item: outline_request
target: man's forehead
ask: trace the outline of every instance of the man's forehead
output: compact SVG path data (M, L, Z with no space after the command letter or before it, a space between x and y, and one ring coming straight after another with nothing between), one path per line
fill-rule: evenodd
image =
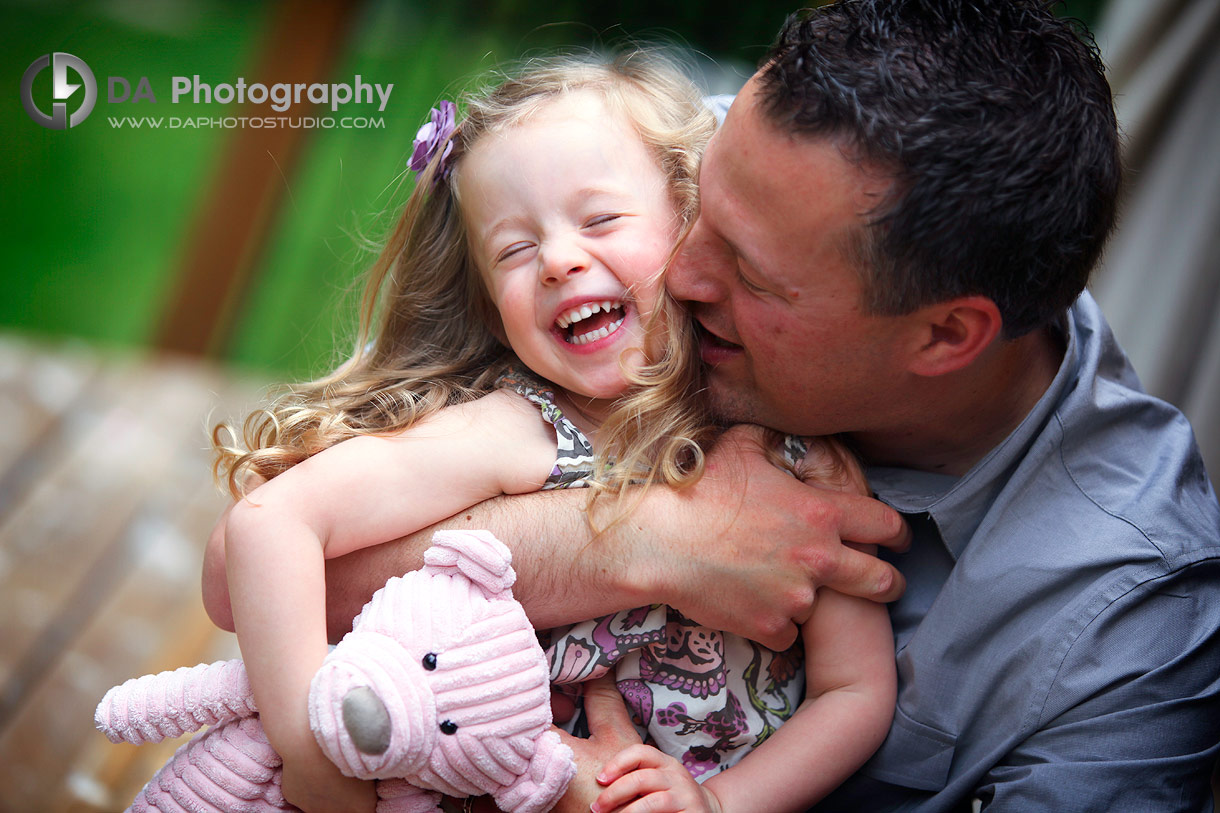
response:
M815 167L808 166L801 149L806 143L780 130L762 114L752 85L748 84L734 102L724 123L714 136L706 151L700 177L701 191L706 206L730 210L738 219L771 221L787 213L794 199L806 198L817 193L821 180Z
M739 262L749 269L755 282L762 280L783 288L800 287L812 281L810 269L822 270L852 263L862 232L893 180L888 174L869 171L830 138L787 132L768 115L753 80L736 99L724 124L709 144L700 178L703 223L735 252Z
M709 145L707 184L701 172L701 189L714 197L728 195L751 207L754 213L767 218L789 215L793 206L805 211L828 227L845 217L857 223L872 221L895 190L896 174L888 168L860 156L859 151L839 138L784 132L755 107L740 111L744 114L726 125L717 135L715 146Z

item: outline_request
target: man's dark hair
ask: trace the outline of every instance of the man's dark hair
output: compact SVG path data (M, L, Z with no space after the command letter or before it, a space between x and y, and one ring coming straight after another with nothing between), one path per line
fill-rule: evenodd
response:
M980 294L992 298L1002 313L1005 337L1014 338L1055 321L1082 291L1114 222L1121 174L1118 137L1111 94L1095 44L1081 24L1056 17L1045 2L1034 0L847 0L790 16L762 66L763 109L774 124L792 133L834 139L850 155L894 175L893 194L874 211L871 225L856 247L864 273L867 304L874 312L895 315L959 296Z

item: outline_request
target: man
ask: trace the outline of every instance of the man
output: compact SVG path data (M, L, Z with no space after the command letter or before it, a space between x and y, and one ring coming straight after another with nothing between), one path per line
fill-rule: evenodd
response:
M767 61L737 98L700 171L703 212L669 285L703 324L712 396L724 416L805 434L850 430L877 493L909 518L916 540L899 564L910 586L892 608L900 675L899 707L889 738L870 763L817 809L949 810L976 796L987 810L1212 810L1208 780L1220 737L1220 587L1220 515L1188 427L1176 410L1144 395L1084 286L1112 223L1119 176L1117 139L1108 87L1093 53L1063 24L1031 2L844 3L788 24Z
M957 810L977 798L987 811L1212 810L1208 779L1220 740L1220 513L1187 424L1176 410L1145 395L1084 286L1113 223L1119 181L1118 140L1108 86L1094 51L1035 1L866 0L840 3L789 21L764 64L738 96L706 153L701 173L702 213L667 282L701 324L711 397L723 417L805 434L846 433L867 464L871 486L914 532L907 553L883 553L905 576L907 590L891 607L899 670L899 700L890 736L872 760L816 810ZM895 513L872 501L804 488L769 470L738 430L713 451L709 475L687 493L652 489L632 519L590 547L575 496L547 495L505 501L492 513L457 517L452 523L489 526L515 546L522 598L537 625L546 626L648 602L667 601L697 620L782 646L814 609L819 585L888 600L901 589L901 579L879 562L837 545L837 539L904 546ZM415 541L335 565L336 616L343 617L388 576L414 564L422 543ZM208 609L225 621L223 588L213 572Z

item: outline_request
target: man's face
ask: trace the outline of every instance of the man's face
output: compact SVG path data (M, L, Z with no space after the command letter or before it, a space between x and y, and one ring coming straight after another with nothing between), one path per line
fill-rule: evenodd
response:
M686 302L703 329L702 346L714 408L725 419L758 423L794 433L822 434L891 428L902 407L896 397L904 372L899 359L908 340L903 318L867 315L863 302L861 281L847 247L888 188L889 178L849 160L837 145L827 140L785 134L765 118L756 96L757 78L743 88L706 152L700 173L701 213L666 281L671 293Z

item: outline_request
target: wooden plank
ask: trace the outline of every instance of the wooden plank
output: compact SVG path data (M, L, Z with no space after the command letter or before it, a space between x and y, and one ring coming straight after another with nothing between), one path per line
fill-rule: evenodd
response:
M90 809L123 810L188 737L145 746L115 745L96 733L60 788L60 799L55 806L65 811ZM235 636L217 631L199 608L199 612L180 627L177 645L159 660L149 664L141 673L164 671L184 664L228 659L240 656Z
M120 488L135 491L135 502L112 513L126 516L101 553L100 567L86 568L78 589L62 599L62 608L46 633L18 667L29 679L29 687L0 734L0 810L121 810L169 754L173 744L140 748L113 746L92 728L92 711L108 687L134 675L235 655L235 640L211 627L202 610L198 582L204 540L225 501L212 486L202 428L204 416L220 401L225 412L253 396L249 386L230 386L205 367L161 362L150 367L123 371L121 390L136 397L140 411L128 417L140 426L139 436L125 444L138 464L117 470L107 455L101 455L106 475L122 474ZM42 652L41 675L28 664L31 652ZM98 466L99 454L74 456ZM96 432L88 434L84 445L97 443ZM97 504L96 492L81 511ZM25 573L32 580L39 569Z
M172 753L178 741L140 747L112 744L92 728L92 711L106 690L128 678L224 658L239 657L235 637L214 628L203 610L199 592L199 576L205 538L226 500L214 489L204 466L191 466L196 482L168 480L151 495L153 508L144 519L139 558L108 606L101 611L73 648L74 655L88 664L96 679L82 692L73 717L84 746L60 785L65 810L77 804L103 801L111 809L122 809ZM187 492L188 500L179 509L174 497ZM40 768L42 772L56 769L53 765Z
M70 635L90 597L118 578L122 550L113 550L116 537L166 467L177 465L202 478L211 463L206 448L205 417L219 405L215 392L225 380L207 368L176 362L139 366L129 359L109 363L106 372L87 400L62 421L62 437L45 451L58 453L45 474L18 505L0 518L0 627L6 631L0 642L0 729L28 680L34 644L44 652L56 650L56 636ZM244 382L222 414L253 401L255 388ZM193 456L187 462L178 451L181 441L188 444ZM23 676L13 670L21 663L27 674Z
M6 588L0 598L0 627L5 630L0 649L0 731L39 674L39 653L56 653L82 619L78 617L114 577L121 553L114 542L141 500L166 467L177 444L166 442L197 428L185 418L206 409L183 375L173 375L166 369L117 365L113 375L105 377L95 397L72 414L71 447L19 504L0 520L0 548L8 561L2 580Z
M100 368L97 353L81 343L63 343L51 349L17 334L0 334L0 414L5 417L0 423L0 517L24 494L41 473L41 463L58 456L54 450L42 455L41 448L61 436L63 418L95 387Z
M113 653L98 653L89 646L71 648L29 698L0 741L0 808L17 810L124 809L179 743L172 741L147 746L113 745L93 728L93 711L107 688L147 669L155 671L180 665L177 661L188 658L194 664L214 652L220 657L235 657L234 650L220 646L222 638L233 638L213 628L198 604L167 604L161 608L160 619L142 619L148 644L163 648L162 659L147 659L121 666ZM127 613L105 609L98 614L99 623L131 620ZM108 639L91 628L86 634L98 644Z

